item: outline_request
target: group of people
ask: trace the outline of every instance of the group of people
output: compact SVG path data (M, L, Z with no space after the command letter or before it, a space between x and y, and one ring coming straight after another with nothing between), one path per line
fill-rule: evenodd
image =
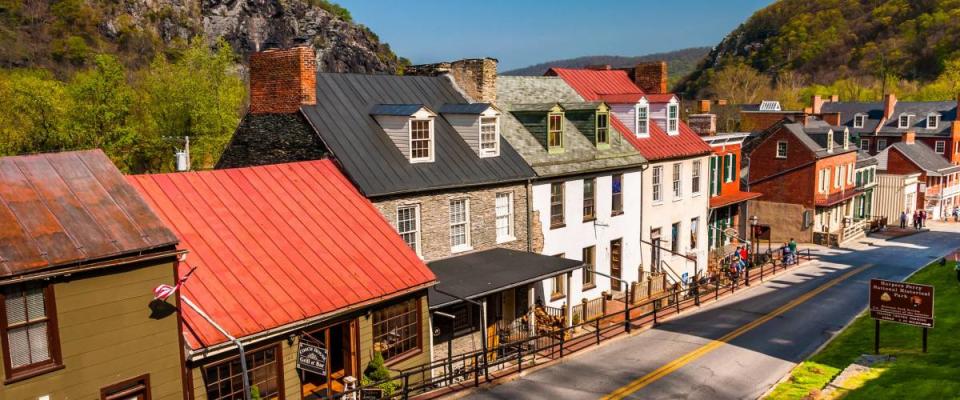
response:
M914 229L918 230L923 229L926 225L926 221L928 216L925 210L914 210L912 217L912 225ZM900 228L905 229L907 224L908 216L907 211L902 211L900 217ZM955 209L954 212L955 219L957 215L957 209Z
M781 247L782 255L782 261L784 265L789 265L797 263L797 244L793 237Z

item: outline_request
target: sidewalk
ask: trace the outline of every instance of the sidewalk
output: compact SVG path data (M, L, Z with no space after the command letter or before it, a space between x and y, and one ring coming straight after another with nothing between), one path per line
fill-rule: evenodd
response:
M911 227L904 228L900 228L897 226L888 226L882 231L868 234L869 237L887 240L910 236L919 233L928 231L931 229L925 228L918 230Z

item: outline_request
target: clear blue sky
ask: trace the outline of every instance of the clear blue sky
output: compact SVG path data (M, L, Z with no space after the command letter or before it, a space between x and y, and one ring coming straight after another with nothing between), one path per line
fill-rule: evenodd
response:
M698 46L712 46L757 10L773 2L769 0L618 0L594 1L555 0L549 1L521 0L416 0L399 2L394 0L333 0L349 9L355 21L368 26L399 55L409 58L413 63L426 63L464 58L489 56L500 60L500 70L506 70L552 60L591 55L615 55L634 56Z

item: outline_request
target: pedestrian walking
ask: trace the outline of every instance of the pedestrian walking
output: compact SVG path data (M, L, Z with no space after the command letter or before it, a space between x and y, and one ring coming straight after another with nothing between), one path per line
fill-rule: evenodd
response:
M794 238L790 238L790 240L788 244L790 252L793 256L791 261L795 263L799 262L798 261L798 253L797 244Z
M918 211L914 209L913 216L913 226L915 230L919 230L920 228L920 216Z
M927 213L925 210L921 210L920 213L920 227L921 229L925 228L926 225Z
M955 206L953 209L953 212L952 212L954 219L955 222L960 222L960 207Z
M901 229L905 229L906 225L907 217L906 211L905 210L901 212L900 219L900 227Z

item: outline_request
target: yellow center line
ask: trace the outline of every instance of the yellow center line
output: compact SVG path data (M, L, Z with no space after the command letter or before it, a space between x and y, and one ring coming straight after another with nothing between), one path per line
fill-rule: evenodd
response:
M874 265L868 264L846 273L796 298L765 315L730 332L725 335L679 357L660 367L648 374L633 381L603 397L604 400L617 400L622 399L673 372L694 361L745 333L770 320L796 307L817 295L858 273Z

